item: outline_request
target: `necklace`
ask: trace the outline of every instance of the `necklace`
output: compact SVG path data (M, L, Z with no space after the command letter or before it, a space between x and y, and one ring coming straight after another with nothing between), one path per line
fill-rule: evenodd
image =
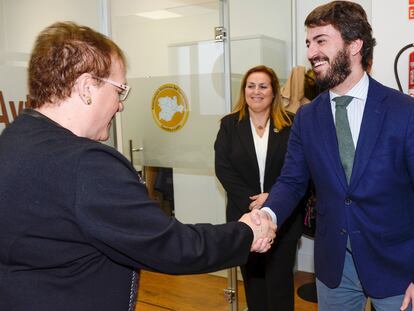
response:
M263 130L266 126L268 121L267 119L264 125L258 124L260 125L256 125L253 121L253 125L254 125L256 129L261 130Z
M256 124L255 120L254 120L251 115L250 118L251 126L255 128L257 131L261 131L265 129L269 121L269 118L266 118L266 120L263 120L264 119L261 117L259 118L262 124ZM264 121L264 125L263 122L263 121Z

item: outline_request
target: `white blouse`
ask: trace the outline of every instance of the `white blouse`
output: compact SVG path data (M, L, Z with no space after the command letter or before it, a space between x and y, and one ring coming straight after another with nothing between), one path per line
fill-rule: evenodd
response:
M264 132L263 136L261 137L257 134L256 130L251 118L250 117L250 121L251 127L254 143L259 170L260 182L261 191L263 194L264 188L264 180L265 168L267 152L268 145L269 129L269 120L267 121Z

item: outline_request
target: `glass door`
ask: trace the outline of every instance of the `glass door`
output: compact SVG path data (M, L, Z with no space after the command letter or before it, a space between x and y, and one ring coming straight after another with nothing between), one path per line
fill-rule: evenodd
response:
M214 27L219 26L219 1L198 1L136 1L133 8L124 6L123 1L115 1L111 2L112 16L112 36L125 52L129 63L127 78L133 89L126 104L125 111L121 114L122 144L123 152L129 157L129 140L133 141L134 146L142 147L142 157L138 156L134 161L138 165L156 166L180 168L213 168L212 144L214 139L214 129L218 129L218 119L226 112L223 92L223 43L214 41Z
M110 4L111 12L111 36L124 51L129 62L127 78L132 90L125 104L125 109L117 118L117 148L145 175L150 194L155 199L160 200L161 206L184 223L225 223L225 193L214 175L214 143L219 127L220 119L231 110L231 102L237 99L242 76L251 67L262 64L272 67L283 83L287 78L292 65L292 0L271 1L265 0L252 1L238 0L142 0L138 1L112 0ZM220 42L220 29L222 25L228 39ZM160 174L163 178L164 190L157 186ZM172 192L173 199L167 204L162 200L165 196L170 197ZM230 304L230 310L237 310L237 304ZM159 189L164 192L162 198L156 194ZM227 294L238 296L230 289ZM235 271L231 272L234 281Z
M214 175L214 156L213 145L219 126L219 120L227 111L224 92L224 69L223 42L215 41L215 27L220 26L220 8L223 2L218 0L136 1L111 1L112 37L124 51L129 63L127 78L132 90L118 121L118 148L132 161L139 171L143 166L151 168L144 170L150 178L154 169L172 170L174 185L174 214L183 222L203 222L220 223L224 222L224 197ZM150 184L156 181L148 180Z
M125 105L125 109L117 121L117 137L119 150L131 160L134 165L145 176L150 196L159 201L162 208L184 223L225 223L225 194L214 173L214 143L219 127L219 119L230 111L230 87L225 88L225 72L229 75L229 55L224 53L228 44L222 38L222 28L228 2L222 0L136 1L111 1L112 37L125 52L129 63L127 78L132 90ZM227 303L223 294L223 306ZM226 271L221 271L222 276L226 276Z

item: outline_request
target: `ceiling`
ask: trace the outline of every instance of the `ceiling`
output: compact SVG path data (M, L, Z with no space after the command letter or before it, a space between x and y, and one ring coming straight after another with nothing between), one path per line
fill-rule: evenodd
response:
M219 0L155 0L118 0L112 2L111 9L115 17L129 16L133 16L139 13L144 13L165 10L183 16L191 16L209 13L212 11L217 11Z

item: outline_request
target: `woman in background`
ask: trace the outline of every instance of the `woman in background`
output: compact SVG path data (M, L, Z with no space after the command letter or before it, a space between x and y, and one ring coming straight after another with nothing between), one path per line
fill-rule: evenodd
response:
M261 208L268 196L268 192L280 173L282 168L291 126L293 119L293 114L285 111L281 103L280 86L277 76L271 68L264 66L259 66L249 69L242 80L239 98L233 112L223 118L215 143L215 166L216 174L227 193L227 205L226 216L228 222L235 220L248 211ZM294 293L293 270L296 254L298 240L302 232L302 219L299 210L278 230L277 241L267 254L251 254L246 265L241 266L247 301L249 311L285 311L294 310Z

